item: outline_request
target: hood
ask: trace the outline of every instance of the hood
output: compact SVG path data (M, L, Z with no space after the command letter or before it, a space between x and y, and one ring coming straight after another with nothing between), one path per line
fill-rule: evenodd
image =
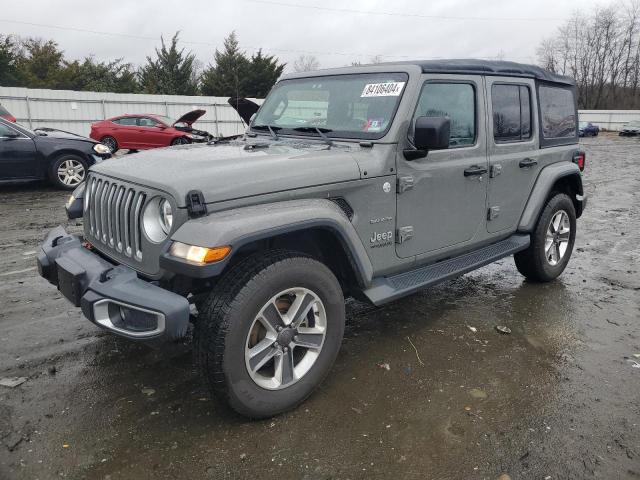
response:
M259 105L245 98L232 97L228 99L228 103L236 110L246 125L249 125L250 121L252 115L257 112L260 107Z
M49 139L54 140L58 139L71 140L93 143L99 143L94 140L87 137L70 132L46 127L34 129L34 132L37 134L40 132L46 135L37 135L38 139L42 139L44 140Z
M201 190L207 204L259 195L360 179L360 170L349 146L332 147L329 151L324 144L271 143L267 148L245 149L246 141L214 145L197 144L150 150L110 160L91 167L95 172L164 191L173 197L180 207L184 207L186 194L192 190Z
M187 113L183 115L174 122L174 126L179 123L183 122L190 126L194 123L206 113L206 110L201 109L197 109Z

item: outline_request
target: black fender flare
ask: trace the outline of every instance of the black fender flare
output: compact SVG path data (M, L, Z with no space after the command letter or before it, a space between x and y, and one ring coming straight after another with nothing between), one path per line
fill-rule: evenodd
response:
M353 225L341 209L333 201L326 199L302 199L243 207L212 213L204 217L190 220L177 229L170 239L183 243L203 247L232 246L231 254L224 260L206 265L193 264L171 256L167 250L160 258L160 266L170 271L195 278L207 278L219 275L235 253L245 245L260 240L288 233L318 228L328 230L337 237L347 254L358 283L363 286L369 285L373 276L373 266L365 248Z

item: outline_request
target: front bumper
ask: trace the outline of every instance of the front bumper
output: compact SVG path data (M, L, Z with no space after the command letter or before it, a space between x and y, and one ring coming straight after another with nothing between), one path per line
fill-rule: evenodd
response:
M63 227L57 227L49 233L37 256L38 271L40 275L56 286L61 293L76 306L80 306L85 316L97 326L133 340L170 340L183 337L186 333L189 320L190 308L188 300L184 297L139 278L134 270L122 265L114 265L83 246L81 238L67 233Z

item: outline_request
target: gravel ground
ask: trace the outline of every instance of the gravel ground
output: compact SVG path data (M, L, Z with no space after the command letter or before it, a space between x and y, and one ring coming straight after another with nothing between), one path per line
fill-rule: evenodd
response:
M104 333L84 319L50 284L36 275L34 251L48 229L66 223L62 206L67 195L41 185L0 188L0 377L23 376L28 380L16 388L0 387L0 479L86 478L90 479L247 478L355 479L359 478L446 479L495 479L505 472L513 479L640 479L640 367L640 326L639 167L640 140L602 135L582 142L588 156L586 179L591 200L579 224L575 250L566 272L555 282L544 285L526 283L509 259L378 309L351 302L343 349L329 377L309 400L293 412L265 421L246 421L211 397L194 370L189 341L156 351ZM496 333L496 324L511 327L511 335Z

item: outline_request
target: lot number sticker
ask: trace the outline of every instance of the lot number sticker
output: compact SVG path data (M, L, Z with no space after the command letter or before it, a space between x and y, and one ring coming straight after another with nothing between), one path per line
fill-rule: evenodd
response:
M405 82L388 82L384 83L366 84L360 97L375 97L398 96L400 95L405 84Z

